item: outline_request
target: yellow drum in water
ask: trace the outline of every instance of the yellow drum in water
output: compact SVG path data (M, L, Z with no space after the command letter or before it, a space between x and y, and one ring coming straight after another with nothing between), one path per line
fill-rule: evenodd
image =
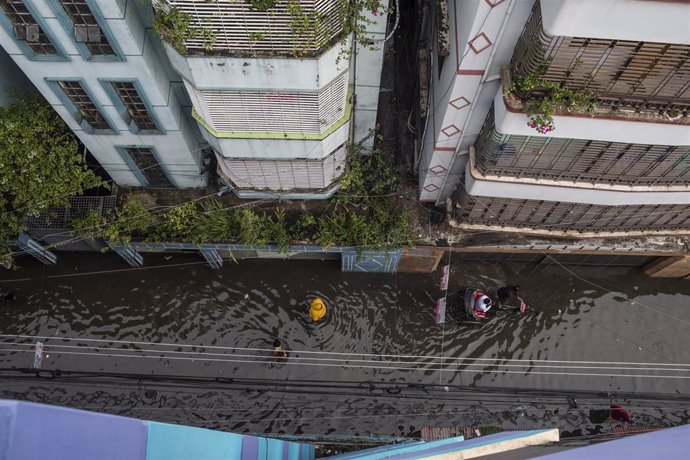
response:
M326 308L325 304L323 300L319 298L315 298L310 302L309 311L310 318L314 321L319 321L325 316L326 312Z

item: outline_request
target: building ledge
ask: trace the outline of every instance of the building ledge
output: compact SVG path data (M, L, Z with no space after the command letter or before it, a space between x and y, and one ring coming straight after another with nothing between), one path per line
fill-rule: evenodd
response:
M342 56L351 45L351 39L344 42L330 49L317 58L292 58L269 56L257 56L248 58L217 56L198 56L180 55L170 44L164 43L163 48L173 69L195 88L201 90L258 90L315 91L323 89L350 67L350 59Z
M330 186L323 189L315 190L296 189L292 190L278 190L247 188L238 187L220 168L217 169L218 173L221 179L239 199L257 199L280 200L325 200L330 198L340 189L341 185L337 181Z
M610 231L594 231L560 230L542 229L524 226L516 226L497 224L492 225L461 222L451 218L448 223L452 228L461 229L467 231L490 232L514 234L518 234L524 238L524 235L567 238L630 238L662 236L688 236L688 229L650 230ZM544 253L543 249L536 252Z
M268 139L308 140L323 140L332 134L339 128L349 122L352 114L352 103L353 89L350 87L347 94L344 115L323 132L319 134L285 133L279 132L237 132L219 131L215 129L198 114L195 109L192 109L192 115L199 124L216 138Z
M628 186L582 183L563 181L532 179L521 179L506 177L486 176L476 169L474 148L471 148L469 160L466 167L465 189L469 195L489 197L555 201L571 203L583 203L597 205L653 205L676 204L690 204L690 187L666 186Z
M574 37L581 37L679 44L690 44L690 27L688 20L690 13L690 3L681 1L673 2L665 1L614 0L544 0L539 2L543 19L544 31L550 35Z
M511 85L509 71L505 68L502 73L502 85L494 99L494 105L496 130L503 134L596 140L643 144L690 145L690 118L686 117L671 120L662 115L627 111L623 109L614 110L598 106L593 113L577 112L557 112L554 118L555 129L547 134L541 134L528 126L529 117L524 113L525 104L518 98L507 93L506 89Z
M469 147L468 173L477 180L483 180L504 183L516 183L526 185L534 185L554 187L562 187L580 189L590 189L605 192L613 191L616 192L637 193L660 192L677 192L690 193L690 183L686 185L636 185L614 184L599 182L578 181L549 179L543 178L519 177L511 176L508 169L504 175L499 176L485 173L479 170L476 163L476 151L474 146Z

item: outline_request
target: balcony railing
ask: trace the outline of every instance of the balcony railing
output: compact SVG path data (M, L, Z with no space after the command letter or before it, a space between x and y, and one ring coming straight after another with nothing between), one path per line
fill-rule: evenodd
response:
M537 2L516 47L511 63L512 75L540 75L548 82L560 83L573 90L587 90L596 97L598 106L671 115L672 118L683 114L687 115L690 110L690 45L642 42L578 37L550 36L543 31L540 8Z
M492 107L475 144L475 166L481 173L487 175L526 178L643 186L664 185L690 185L690 146L647 145L579 139L560 138L537 136L505 135L496 131L494 121L494 111Z
M478 198L462 193L459 198L458 208L455 217L458 222L470 224L506 227L526 227L543 230L560 231L571 230L593 232L670 231L690 229L690 205L645 205L607 206L577 203L485 197Z
M174 8L191 15L193 27L211 30L215 41L211 50L207 49L207 42L204 36L188 40L184 43L189 54L219 54L257 56L264 55L268 56L283 55L311 56L316 55L329 48L341 35L343 28L341 5L340 0L277 0L275 6L265 11L254 9L248 1L238 0L215 0L210 2L201 0L155 0L154 4L157 9L164 11Z

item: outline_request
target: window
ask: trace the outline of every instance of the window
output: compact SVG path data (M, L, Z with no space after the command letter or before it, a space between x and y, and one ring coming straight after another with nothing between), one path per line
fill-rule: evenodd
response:
M93 102L79 81L60 81L58 84L66 96L74 105L78 113L77 120L80 124L83 121L87 122L93 130L111 130L110 125Z
M34 54L41 55L60 55L42 29L24 4L22 0L0 0L0 7L4 12L12 24L16 38L25 42Z
M76 41L85 45L92 55L115 55L115 53L101 29L85 0L60 0L60 4L72 22L73 26L73 34Z
M129 123L133 121L139 131L159 131L158 126L150 115L147 107L141 98L133 82L113 82L112 84L114 89L125 108L129 119L125 119Z
M153 152L150 148L144 148L138 147L136 148L127 148L125 149L147 181L149 186L156 187L172 187L172 186L163 169L159 164Z

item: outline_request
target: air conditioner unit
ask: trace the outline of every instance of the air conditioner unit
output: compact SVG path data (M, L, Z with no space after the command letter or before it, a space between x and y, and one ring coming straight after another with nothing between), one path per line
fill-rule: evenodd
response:
M19 25L14 25L13 28L15 36L18 40L24 40L28 42L35 43L39 42L40 38L39 39L40 31L38 25L28 25L23 24Z
M15 37L19 40L26 40L26 30L25 26L21 25L15 25L13 26Z
M83 25L79 25L73 27L75 39L78 43L101 43L101 30L99 26L95 25L96 26L90 25L89 26Z
M87 29L88 32L87 35L88 36L87 41L89 43L101 43L101 30L99 26L88 26Z
M86 43L88 39L88 34L87 27L85 26L74 26L73 31L76 42L81 43Z
M40 30L38 26L39 25L27 25L25 26L26 32L26 41L29 43L38 43L40 40Z

